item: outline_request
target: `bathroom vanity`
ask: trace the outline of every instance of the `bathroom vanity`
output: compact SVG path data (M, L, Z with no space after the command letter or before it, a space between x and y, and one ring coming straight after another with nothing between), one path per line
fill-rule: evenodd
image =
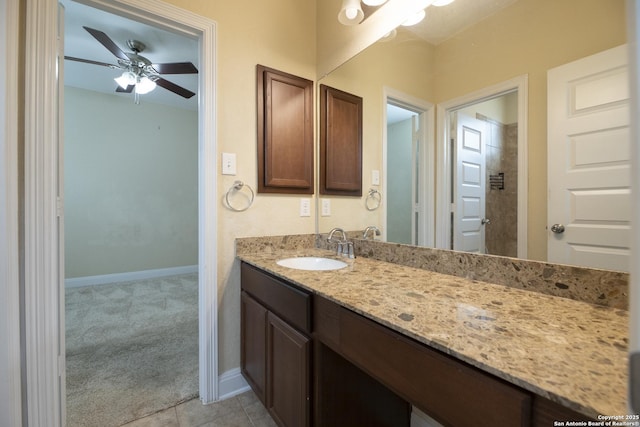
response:
M241 252L242 320L242 372L274 418L282 426L354 426L409 426L411 404L447 426L554 426L554 422L596 420L600 417L626 414L626 340L628 315L626 311L427 271L362 257L348 261L347 267L331 271L304 271L278 266L276 260L292 256L314 255L332 257L334 253L318 249Z

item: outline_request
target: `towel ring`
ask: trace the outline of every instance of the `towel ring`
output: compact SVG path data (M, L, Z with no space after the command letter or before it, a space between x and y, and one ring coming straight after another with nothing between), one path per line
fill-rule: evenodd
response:
M369 192L365 201L365 205L367 209L367 210L372 211L378 209L380 205L382 197L380 193L376 190L372 188Z
M226 203L229 209L238 212L246 211L252 204L254 200L255 194L251 187L249 185L245 184L242 181L236 180L226 193L225 198ZM247 206L243 208L236 208L231 205L229 198L230 194L240 191L245 187L249 190L250 194L249 200Z

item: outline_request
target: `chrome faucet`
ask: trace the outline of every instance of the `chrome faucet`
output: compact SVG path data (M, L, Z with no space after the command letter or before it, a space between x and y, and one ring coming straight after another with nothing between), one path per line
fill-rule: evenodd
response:
M335 228L331 230L327 239L328 242L332 243L337 242L336 254L338 255L347 257L351 259L355 258L353 242L347 240L346 234L344 230L340 228ZM337 233L341 233L343 237L339 240L335 240L333 235Z
M381 235L381 233L379 229L375 226L369 226L367 227L366 227L363 233L363 239L365 239L366 240L369 233L369 232L373 231L375 234L376 235L372 237L375 241L375 236L379 236Z
M330 242L335 242L334 238L333 237L335 233L340 233L342 234L342 238L341 241L343 242L347 241L346 235L345 231L341 228L333 228L329 233L329 235L327 241Z

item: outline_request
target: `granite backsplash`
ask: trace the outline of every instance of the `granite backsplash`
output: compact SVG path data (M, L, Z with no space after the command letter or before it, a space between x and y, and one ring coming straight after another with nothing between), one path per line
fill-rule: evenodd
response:
M362 232L349 232L348 236L354 243L356 257L364 257L450 275L522 289L614 308L628 310L628 291L629 277L628 273L526 260L514 258L470 253L361 239ZM305 235L294 235L240 238L236 239L236 253L271 252L282 250L301 250L312 248L335 250L335 245L327 242L325 234L307 234Z

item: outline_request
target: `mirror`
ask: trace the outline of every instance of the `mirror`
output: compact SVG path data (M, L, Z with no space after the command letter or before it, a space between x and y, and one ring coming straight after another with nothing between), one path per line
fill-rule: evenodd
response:
M320 196L318 202L318 232L325 233L335 226L354 231L375 224L387 236L390 196L388 157L393 148L388 145L387 102L414 112L413 127L423 133L417 159L421 166L408 184L417 194L417 203L423 210L424 230L411 231L420 245L448 247L438 235L451 226L442 222L438 209L443 209L438 198L446 191L451 191L438 171L443 160L438 158L445 151L442 128L452 126L450 114L459 109L452 101L484 92L489 88L503 88L504 83L524 77L526 93L525 138L528 146L523 154L527 173L523 183L527 198L521 202L527 218L522 228L527 240L524 252L529 259L547 261L547 127L547 70L622 44L626 42L625 0L569 0L558 2L547 0L512 0L480 2L476 0L457 0L451 5L440 8L429 6L423 22L415 27L399 27L394 38L374 43L317 82L363 97L363 194L361 198ZM439 26L456 20L452 15L466 9L483 20L470 26L466 22L450 36ZM377 189L382 196L381 208L371 211L365 207L369 189ZM319 8L325 7L339 9L339 0L319 3ZM481 3L493 9L490 16L483 16L484 10L473 9ZM330 12L319 12L319 16L331 16ZM374 183L379 171L379 185ZM423 31L430 40L422 39Z

